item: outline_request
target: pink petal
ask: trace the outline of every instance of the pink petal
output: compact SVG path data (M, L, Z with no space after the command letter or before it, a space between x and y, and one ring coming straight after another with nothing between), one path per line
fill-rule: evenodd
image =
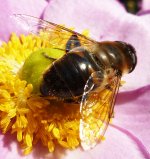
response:
M24 159L27 157L22 157L22 156L16 141L16 137L12 135L8 134L10 135L6 134L4 135L0 134L0 158L3 159L11 159L9 158L13 159L17 159L24 158Z
M150 123L149 125L150 119L150 97L149 99L150 93L150 85L144 87L130 92L120 93L118 97L118 102L117 102L115 119L114 123L122 127L123 128L128 130L134 135L141 140L141 141L145 146L150 153L150 137L149 139L150 131Z
M129 159L135 158L138 159L144 159L144 157L142 153L138 150L138 146L126 135L116 129L112 128L114 127L109 127L109 128L106 135L106 140L99 144L93 149L89 151L83 151L79 149L75 150L76 151L70 152L68 150L66 157L62 159L74 159L78 158L83 159L103 159L107 158L116 159L124 159L125 157Z
M139 16L141 20L145 22L145 25L147 22L147 25L150 25L150 6L148 10L140 10L142 11L138 12L138 16ZM149 2L150 2L150 1L149 0Z
M83 1L77 0L76 2L67 0L65 1L58 0L56 1L50 1L50 2L46 9L44 13L44 19L54 22L58 24L64 24L68 27L75 27L77 31L81 31L84 29L90 29L90 32L98 39L104 36L105 27L107 22L107 25L113 24L112 23L115 18L116 20L119 16L120 18L119 14L121 15L126 12L122 5L116 1L105 0L105 4L103 1L96 0L90 1L91 0ZM112 20L110 17L114 17L114 19ZM96 31L100 30L99 31L99 32Z
M150 1L148 0L142 0L142 10L149 10L150 8Z
M9 38L11 33L13 32L22 33L23 31L23 29L19 27L21 26L16 26L16 22L10 16L17 13L24 14L33 15L31 16L41 17L45 7L46 7L47 3L45 0L41 0L39 1L35 0L29 1L31 0L22 0L20 1L16 0L10 1L12 0L3 0L5 1L1 1L0 6L0 39L2 40L6 40L6 42Z

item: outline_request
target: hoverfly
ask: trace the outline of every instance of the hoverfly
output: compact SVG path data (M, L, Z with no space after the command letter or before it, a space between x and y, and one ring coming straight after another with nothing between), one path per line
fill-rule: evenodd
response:
M81 115L80 124L80 134L81 144L84 149L88 149L94 147L98 141L100 141L106 130L110 120L113 114L115 101L118 91L120 84L121 77L125 73L129 73L133 71L136 65L137 61L135 49L131 45L121 41L108 41L98 42L91 39L83 35L64 27L51 22L45 21L34 17L18 14L14 15L17 20L22 21L27 24L30 32L36 34L40 36L40 31L44 32L48 35L52 48L59 50L64 50L65 54L60 58L54 61L51 66L47 69L43 75L43 80L40 86L40 91L42 96L55 97L64 100L64 102L80 102L80 111ZM60 36L61 34L61 39L59 42L54 40ZM61 47L62 41L65 43L65 49Z

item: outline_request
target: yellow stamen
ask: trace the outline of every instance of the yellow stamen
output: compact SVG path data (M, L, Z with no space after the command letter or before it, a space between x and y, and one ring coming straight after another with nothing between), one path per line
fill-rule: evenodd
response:
M4 134L5 133L10 130L12 133L16 133L17 139L21 146L24 150L24 154L28 154L32 151L32 147L40 140L42 141L43 145L47 147L50 152L54 151L56 145L58 144L66 148L76 148L79 144L79 118L80 120L79 111L79 105L73 105L68 107L67 104L61 103L51 103L46 99L36 95L32 94L33 87L32 84L27 84L27 82L19 79L18 73L24 62L29 55L34 51L40 48L48 48L52 44L45 41L39 37L31 35L26 36L22 35L18 37L13 33L9 42L7 43L3 43L0 49L0 112L0 128ZM62 42L62 47L66 46Z
M24 151L24 154L29 154L32 150L33 146L40 140L43 144L43 145L47 147L50 152L54 151L56 145L59 145L65 148L73 149L80 145L80 141L79 134L80 112L79 104L67 104L60 101L56 101L50 102L45 98L32 93L33 85L19 78L19 72L24 62L31 53L41 48L47 48L52 47L53 42L60 44L59 46L64 50L66 39L64 36L61 40L61 32L59 36L54 33L50 36L55 37L53 41L49 40L32 35L27 35L29 36L22 35L18 37L13 33L9 42L7 43L3 43L0 49L0 128L4 134L8 131L11 131L11 133L16 133L17 139ZM88 120L92 123L93 121L92 129L96 128L96 124L101 125L102 125L101 120L97 123L96 123L96 119L91 116ZM99 105L94 105L93 110L98 109ZM86 36L89 31L85 31ZM66 35L67 39L70 36ZM86 132L89 133L89 131Z
M60 134L59 129L55 127L56 128L53 128L52 132L54 137L57 139L61 138L60 137Z

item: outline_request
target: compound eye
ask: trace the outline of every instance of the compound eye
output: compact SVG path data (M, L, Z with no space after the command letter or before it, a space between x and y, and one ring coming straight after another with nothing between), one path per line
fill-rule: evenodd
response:
M126 62L128 66L129 73L133 71L137 63L137 59L136 52L133 46L130 44L120 41L116 41L119 45L125 57Z
M130 57L132 65L132 68L128 71L131 72L134 70L134 69L137 63L137 59L136 52L133 46L129 44L127 44L127 48L128 56Z

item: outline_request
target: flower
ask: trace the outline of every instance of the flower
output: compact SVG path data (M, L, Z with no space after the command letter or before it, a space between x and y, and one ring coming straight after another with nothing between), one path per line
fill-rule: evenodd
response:
M118 2L114 1L105 0L105 3L97 0L92 1L80 1L78 0L75 2L67 0L65 1L58 0L56 1L50 1L44 12L43 18L61 24L66 24L66 26L73 26L80 31L88 28L97 40L122 40L131 43L137 49L138 63L135 71L130 75L128 75L124 78L126 82L125 86L121 88L121 92L118 97L115 109L115 117L112 124L108 129L106 133L106 140L100 144L99 144L93 149L89 151L83 151L79 148L73 151L67 150L63 150L59 147L53 154L48 154L46 150L39 145L35 148L28 158L72 158L88 158L86 159L95 158L126 158L137 158L135 159L149 158L150 144L149 136L150 132L149 119L150 121L149 95L150 91L149 80L149 49L150 34L149 27L149 22L145 16L149 18L149 14L140 16L128 14L125 10ZM10 155L16 158L27 158L19 155L17 150L17 146L14 138L8 134L4 136L1 136L1 140L0 144L3 149L0 149L2 158L10 158ZM29 85L29 90L31 89Z
M60 145L66 148L71 148L73 149L79 145L79 122L80 118L79 111L79 105L75 104L69 104L69 106L61 101L56 103L54 101L51 103L46 99L37 95L37 91L39 91L38 82L39 77L37 77L38 71L42 69L43 73L42 65L43 67L46 63L46 67L50 65L50 59L44 58L42 60L43 50L48 56L48 51L50 51L50 56L52 55L51 51L53 51L53 58L60 58L64 53L63 51L59 54L60 51L52 50L50 44L38 37L33 35L23 36L22 34L19 39L14 33L7 44L3 43L0 49L2 62L0 64L0 68L1 72L0 79L1 86L0 87L0 114L1 118L0 123L0 127L3 133L10 131L17 134L17 139L23 146L24 154L27 154L31 152L33 146L40 140L43 144L43 145L47 147L50 152L53 152L56 145ZM35 64L38 59L38 64L35 68ZM33 50L38 50L33 53L32 54ZM30 70L28 75L27 69ZM24 65L21 63L25 61ZM60 41L60 35L58 40ZM41 73L38 75L41 76Z

